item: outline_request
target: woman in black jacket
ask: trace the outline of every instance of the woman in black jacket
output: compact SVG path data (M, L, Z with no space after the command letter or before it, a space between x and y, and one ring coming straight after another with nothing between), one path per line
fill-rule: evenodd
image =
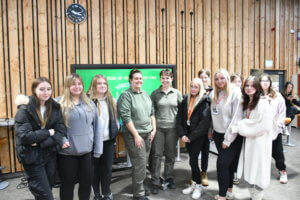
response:
M284 97L286 106L286 117L287 117L291 118L291 122L294 119L295 115L300 113L300 112L297 107L294 106L300 106L300 102L296 97L296 95L294 95L293 90L294 86L292 82L289 81L285 83L284 90L282 92L282 96Z
M100 128L103 135L103 155L99 158L93 158L94 168L94 174L92 186L95 195L94 200L112 200L113 198L110 188L112 170L112 166L114 157L115 141L118 131L119 126L117 118L116 103L112 96L108 86L107 79L102 75L95 75L92 80L88 93L90 97L96 105L98 110ZM100 184L101 186L101 190L102 194L100 194ZM100 142L99 140L94 142Z
M15 118L16 140L16 148L18 159L22 164L27 175L29 188L36 200L53 200L53 197L51 189L55 183L56 161L56 151L60 148L66 148L70 145L65 137L66 129L61 112L60 105L51 98L52 90L51 84L47 78L36 78L32 84L32 96L28 97L23 95L18 95L16 99L16 103L19 109L16 114Z
M177 117L177 130L180 137L182 141L186 143L186 147L188 151L190 158L190 164L192 172L192 184L181 192L184 194L188 194L193 193L192 196L193 199L199 199L202 191L200 171L198 161L199 153L203 146L209 128L211 124L210 103L209 97L205 94L205 90L201 79L196 78L191 81L190 87L190 94L184 97L182 102L179 107Z

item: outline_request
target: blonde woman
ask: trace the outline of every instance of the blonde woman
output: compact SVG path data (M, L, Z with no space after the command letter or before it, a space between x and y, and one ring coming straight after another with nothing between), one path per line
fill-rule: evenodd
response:
M210 103L209 97L205 94L206 92L203 85L201 78L196 78L191 81L190 86L190 93L186 96L184 98L178 109L177 120L176 126L178 135L180 136L182 141L185 142L189 154L190 160L190 165L192 173L192 184L186 188L182 190L183 194L192 194L192 199L199 199L201 195L202 191L201 181L200 170L198 162L198 158L201 150L203 148L204 142L207 137L207 133L209 129L211 124Z
M62 108L63 114L67 128L67 135L70 143L70 147L59 152L58 161L58 167L61 179L60 196L61 200L73 200L74 187L77 182L79 183L78 195L80 199L89 199L90 197L92 178L92 151L94 157L98 157L102 154L103 142L102 133L100 132L98 114L95 104L86 95L83 90L83 83L81 77L77 74L73 74L66 77L63 94L59 99Z
M232 133L229 127L235 124L242 119L243 114L242 110L241 97L241 89L231 85L229 73L225 69L221 69L215 73L214 78L214 91L212 99L211 110L212 121L213 127L213 138L215 142L218 152L217 167L217 175L219 187L219 194L214 198L218 200L233 199L232 189L233 185L233 180L235 168L235 163L236 163L240 153L242 142L242 137L237 135L237 133Z
M114 157L114 153L116 138L118 132L119 126L117 118L117 114L116 103L112 96L108 86L107 79L102 75L95 75L92 80L90 87L88 91L89 96L93 101L96 104L99 118L100 129L103 134L103 155L99 158L93 158L94 169L93 184L92 182L93 190L95 195L94 200L112 200L113 198L110 188L111 181L112 167ZM101 186L101 194L100 194L100 184Z

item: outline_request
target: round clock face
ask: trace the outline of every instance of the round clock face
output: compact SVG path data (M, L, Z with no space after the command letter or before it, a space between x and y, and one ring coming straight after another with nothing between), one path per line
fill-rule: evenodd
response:
M74 4L70 4L66 10L66 15L68 19L72 22L77 24L83 22L86 18L87 15L86 10L83 6L77 3L72 3Z

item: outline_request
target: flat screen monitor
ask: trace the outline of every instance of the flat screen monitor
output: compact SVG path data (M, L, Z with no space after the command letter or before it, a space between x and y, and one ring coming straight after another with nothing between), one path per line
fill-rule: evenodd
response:
M136 69L140 70L143 76L143 82L142 89L146 91L149 95L162 84L160 83L160 79L159 72L164 69L168 69L172 71L174 77L173 80L173 87L176 87L176 65L142 64L131 64L133 65L125 64L71 64L71 72L79 74L82 77L84 85L84 90L87 91L91 83L93 76L100 74L104 75L107 79L110 90L114 98L117 99L123 91L129 88L129 79L128 81L129 74L132 69Z

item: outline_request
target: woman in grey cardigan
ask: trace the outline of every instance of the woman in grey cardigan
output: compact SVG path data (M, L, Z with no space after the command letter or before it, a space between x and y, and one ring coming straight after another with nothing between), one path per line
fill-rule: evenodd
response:
M77 182L79 183L78 195L80 200L88 200L90 197L92 178L92 162L91 160L92 156L99 157L102 153L103 146L102 135L100 134L98 114L95 104L89 99L83 91L83 83L81 77L75 73L66 78L62 97L59 100L62 108L63 114L67 128L67 135L70 145L70 147L59 152L58 161L58 167L61 179L60 196L61 200L73 200L74 187Z

